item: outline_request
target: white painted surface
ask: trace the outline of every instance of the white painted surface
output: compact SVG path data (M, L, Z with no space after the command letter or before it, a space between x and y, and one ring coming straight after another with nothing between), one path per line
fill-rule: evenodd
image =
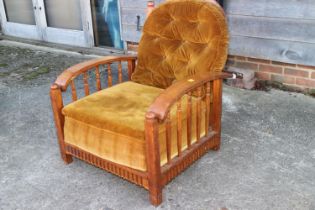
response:
M79 30L65 29L49 27L47 25L47 20L44 2L44 0L33 0L33 6L37 8L34 11L36 25L30 25L7 22L7 20L3 2L3 0L0 0L0 8L1 24L3 29L3 33L7 35L25 38L39 40L56 43L65 44L84 47L94 47L94 37L92 20L90 2L89 0L80 0L81 16L82 26L83 30Z
M61 54L69 56L83 57L92 59L97 58L104 57L102 56L101 56L93 54L84 54L77 52L71 51L55 48L37 45L30 44L18 42L7 40L1 40L0 42L0 46L3 46L16 47L34 50L39 51L49 52L52 53Z
M7 19L4 4L3 0L0 0L0 10L1 22L2 30L4 34L13 36L26 38L38 40L41 40L41 34L39 33L36 25L20 24L21 23L8 22ZM33 0L33 6L36 5L36 0ZM35 15L35 19L36 21L36 17Z

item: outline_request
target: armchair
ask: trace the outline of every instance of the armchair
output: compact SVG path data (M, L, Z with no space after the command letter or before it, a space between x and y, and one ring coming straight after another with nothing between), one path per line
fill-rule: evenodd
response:
M220 146L222 95L222 79L229 78L230 74L221 72L224 66L227 56L228 37L226 24L223 11L215 1L209 0L172 0L162 4L151 13L143 29L143 35L139 44L138 56L127 55L119 56L110 56L85 62L74 66L64 71L51 86L50 95L61 156L65 163L71 163L73 156L121 177L148 190L152 205L159 205L162 201L162 188L169 182L209 150L218 150ZM64 107L63 94L70 87L73 101ZM76 83L82 74L83 80L83 89L85 96L79 99L78 89ZM92 94L90 86L91 78L95 79L96 92ZM106 77L106 86L104 90L100 81ZM124 72L128 73L128 81L123 81ZM118 84L113 84L116 75ZM117 68L112 67L117 63Z

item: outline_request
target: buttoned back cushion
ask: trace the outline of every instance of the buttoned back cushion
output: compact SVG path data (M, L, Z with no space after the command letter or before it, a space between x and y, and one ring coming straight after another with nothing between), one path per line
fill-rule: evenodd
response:
M143 29L143 34L139 44L138 55L138 61L135 72L132 77L132 81L161 88L165 88L171 85L175 80L179 80L195 74L210 71L221 71L225 64L227 56L228 38L227 27L223 10L215 1L209 0L172 0L162 4L151 13L146 22Z

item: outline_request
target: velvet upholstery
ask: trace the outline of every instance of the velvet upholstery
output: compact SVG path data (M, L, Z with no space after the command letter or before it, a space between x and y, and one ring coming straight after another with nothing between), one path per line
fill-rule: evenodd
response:
M149 106L154 100L163 90L158 88L139 84L132 82L126 82L95 93L70 104L64 107L62 111L65 116L65 121L64 132L65 142L84 150L104 159L139 170L143 171L147 170L145 152L144 125L145 114ZM159 131L159 136L161 155L161 165L166 164L166 135L165 126L160 126ZM187 145L186 128L186 105L187 99L185 96L182 103L183 111L183 146L184 149ZM193 103L192 138L194 143L196 137L196 107L196 103ZM177 155L176 132L172 132L172 157ZM171 109L172 131L176 130L176 111ZM202 114L201 133L205 132L204 114ZM202 112L205 112L204 103L202 103Z
M225 64L227 56L228 46L228 40L227 25L225 20L224 13L220 6L214 0L171 0L162 4L151 13L146 22L143 29L143 34L139 44L138 55L138 62L135 72L132 77L132 81L143 84L161 88L165 88L169 86L176 80L180 80L189 76L199 73L211 71L221 71Z

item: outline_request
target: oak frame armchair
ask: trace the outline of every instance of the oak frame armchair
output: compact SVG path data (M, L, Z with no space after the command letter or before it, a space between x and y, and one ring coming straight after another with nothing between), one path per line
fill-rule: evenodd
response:
M177 80L163 90L159 96L154 99L143 117L146 170L140 170L102 158L96 155L91 152L70 144L65 141L65 117L63 111L64 107L63 94L70 86L73 104L78 100L77 88L74 81L83 74L84 92L87 97L91 91L88 77L89 73L94 72L95 76L95 85L97 92L105 91L113 87L113 76L117 75L118 86L123 83L123 63L127 63L128 80L132 80L139 64L138 56L132 55L110 56L81 63L69 68L63 72L51 86L50 94L53 112L61 156L65 163L71 163L73 157L80 159L145 188L149 191L150 199L151 203L156 206L162 202L162 189L169 182L197 160L209 150L216 150L220 149L221 129L222 97L222 80L231 77L231 74L221 72L227 55L227 50L223 48L223 52L220 58L220 68L209 69L201 73L193 75L187 75L182 79ZM161 143L159 138L161 126L165 129L165 150L166 162L161 165ZM102 90L101 80L100 67L105 67L107 83L107 87ZM214 1L200 1L204 4L208 4L212 7L217 8L216 12L222 15L222 12ZM113 70L112 65L117 63L117 74L113 74ZM175 140L172 135L173 131L177 136ZM196 130L191 130L193 122ZM187 141L183 142L183 135ZM177 145L175 149L172 141ZM176 149L176 155L172 154ZM196 0L185 0L189 2ZM201 127L205 128L203 133ZM139 52L139 60L141 55ZM173 125L175 122L175 130ZM184 125L187 129L183 129Z

